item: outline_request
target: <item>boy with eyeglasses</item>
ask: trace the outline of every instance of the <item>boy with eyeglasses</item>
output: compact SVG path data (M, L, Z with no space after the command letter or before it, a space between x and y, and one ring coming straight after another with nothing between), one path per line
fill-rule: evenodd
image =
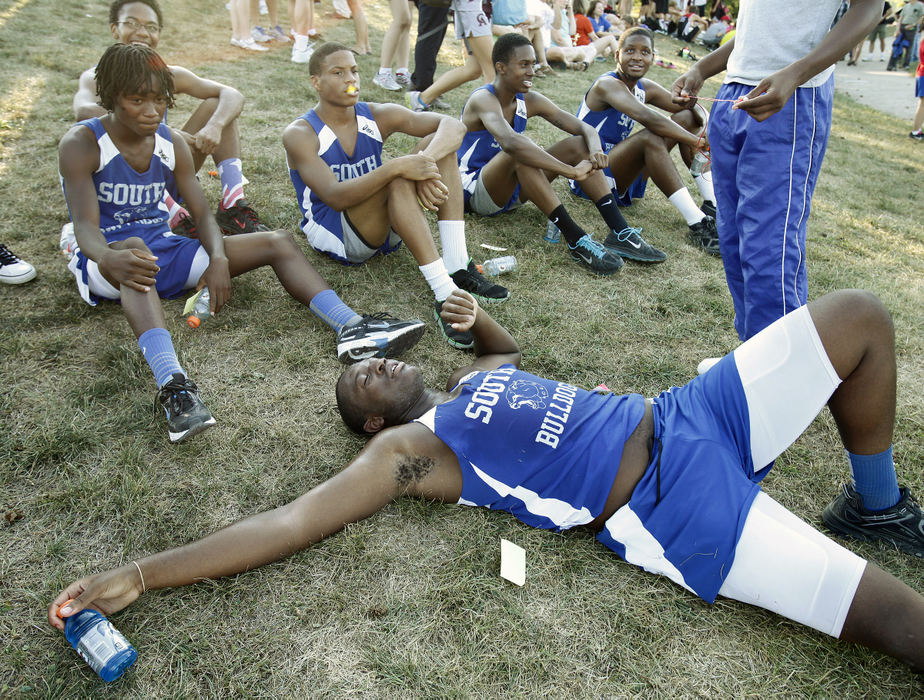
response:
M244 199L239 137L237 121L244 103L243 95L234 88L199 76L185 68L171 65L176 94L188 95L202 101L179 131L192 152L194 168L198 172L208 155L212 156L222 184L222 200L216 212L216 219L223 233L227 235L268 230L260 221L257 214ZM157 49L163 26L163 16L157 0L114 0L109 9L110 32L117 42L125 44L138 43ZM73 103L77 121L104 116L107 112L97 101L95 67L91 67L81 75ZM185 208L168 196L166 202L170 216L170 227L177 233L193 237L197 235L194 223ZM62 240L74 232L70 222L62 233Z

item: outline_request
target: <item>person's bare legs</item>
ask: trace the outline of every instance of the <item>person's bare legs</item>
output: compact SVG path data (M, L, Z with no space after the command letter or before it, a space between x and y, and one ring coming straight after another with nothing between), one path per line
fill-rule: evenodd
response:
M467 43L472 52L467 58L464 66L454 68L441 75L434 83L420 94L419 98L426 104L430 104L438 97L465 83L477 79L481 74L484 83L494 82L495 72L490 59L493 43L491 36L469 37Z
M368 25L363 9L362 0L346 0L350 9L354 25L356 36L356 43L352 50L359 55L367 55L371 53L371 48L369 40Z
M230 8L229 8L232 27L232 38L241 41L245 41L250 38L249 11L249 0L230 0Z
M893 326L887 310L875 296L863 291L848 290L829 294L809 304L809 310L830 361L842 382L829 400L828 405L846 449L855 454L875 454L886 450L892 443L895 413L896 369ZM839 638L883 651L907 663L919 671L924 670L924 597L872 564L867 564Z
M153 328L165 328L166 324L162 304L156 289L152 283L147 293L132 288L127 285L121 285L101 267L100 272L107 281L120 291L122 310L132 330L137 338L147 331ZM151 251L141 238L132 236L123 240L111 243L109 247L116 250L133 249L151 255Z
M913 130L915 133L920 132L924 123L924 98L918 98L917 108L913 120Z
M390 5L392 20L383 38L380 65L380 69L391 69L397 51L403 36L406 44L410 26L410 13L407 0L391 0ZM408 56L405 51L405 61Z

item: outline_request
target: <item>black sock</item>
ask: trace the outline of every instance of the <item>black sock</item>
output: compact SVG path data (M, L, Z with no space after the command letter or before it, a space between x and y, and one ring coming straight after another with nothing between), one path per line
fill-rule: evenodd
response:
M547 216L551 222L557 226L570 246L574 246L579 239L585 235L585 231L572 219L565 209L564 205L560 205Z
M618 207L616 195L612 192L595 203L602 217L610 229L618 233L629 227L629 225L622 215Z

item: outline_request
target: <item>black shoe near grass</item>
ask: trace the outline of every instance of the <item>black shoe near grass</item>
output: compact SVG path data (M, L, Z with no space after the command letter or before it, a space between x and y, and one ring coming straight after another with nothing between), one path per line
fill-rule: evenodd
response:
M386 313L382 312L374 314L364 315L361 320L352 325L343 327L339 332L337 338L337 348L338 358L342 363L351 364L369 358L395 357L414 346L421 338L426 328L425 324L420 320L399 320Z
M471 349L474 345L474 340L472 334L468 331L459 331L455 329L448 323L442 319L441 313L443 301L436 301L434 308L434 316L441 333L448 343L454 347L460 349Z
M509 290L486 279L477 269L474 263L471 259L467 267L453 272L450 276L456 286L472 295L479 303L492 304L504 303L510 296Z
M645 241L640 234L642 229L629 227L621 231L612 230L603 243L604 248L610 252L623 258L646 263L660 263L667 259L666 253L655 248Z
M221 207L216 211L216 222L224 235L235 235L245 233L250 233L270 230L260 220L254 209L249 206L245 200L241 199L226 210Z
M691 243L696 247L701 249L708 254L718 257L721 256L718 236L714 219L707 215L699 222L689 226L688 236Z
M170 442L180 442L201 432L216 424L215 420L198 395L198 388L192 380L180 373L174 373L169 381L159 389L157 398L166 415L169 436Z
M705 200L700 207L702 213L715 219L717 214L717 208L715 204L708 200Z
M851 484L843 484L841 491L822 513L822 519L828 529L837 534L864 541L883 541L895 548L918 557L924 557L924 514L907 488L900 488L901 499L892 507L879 511L870 511L863 507L862 498Z
M616 273L622 266L623 262L621 257L610 252L600 243L591 238L590 234L585 234L572 246L568 246L570 256L582 266L597 275L606 276Z
M198 239L198 231L195 222L191 216L186 216L181 218L171 230L174 234L183 236L189 238L193 238Z

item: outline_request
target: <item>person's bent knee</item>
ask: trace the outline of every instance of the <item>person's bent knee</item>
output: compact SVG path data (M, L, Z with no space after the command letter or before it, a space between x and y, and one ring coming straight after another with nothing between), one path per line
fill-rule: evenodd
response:
M151 254L150 249L142 238L135 236L130 236L119 242L118 246L113 245L112 248L127 249L135 249L146 253Z
M851 315L865 326L872 324L888 330L890 334L894 331L891 315L887 308L878 296L869 291L861 289L849 289L832 292L829 296L835 297L840 305L850 311Z

